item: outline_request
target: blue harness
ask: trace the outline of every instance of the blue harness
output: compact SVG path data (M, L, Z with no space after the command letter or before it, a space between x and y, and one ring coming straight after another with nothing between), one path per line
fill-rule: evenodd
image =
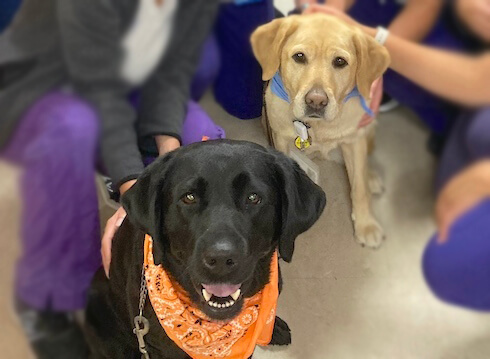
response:
M272 93L288 103L290 102L289 96L285 89L282 79L278 71L270 81ZM375 117L373 111L368 107L366 102L364 98L358 90L356 85L353 90L344 98L344 103L354 97L358 97L361 105L365 112L370 116Z

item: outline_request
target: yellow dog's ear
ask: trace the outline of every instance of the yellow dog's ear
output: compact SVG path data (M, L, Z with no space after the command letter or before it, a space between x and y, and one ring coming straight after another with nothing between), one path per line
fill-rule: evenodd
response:
M356 77L356 81L359 92L367 99L370 98L370 92L371 84L387 70L390 62L390 57L388 52L385 47L376 42L372 37L365 34L360 30L353 35L353 40L356 50L357 64Z
M296 16L289 16L289 17L277 19L265 25L258 27L251 36L251 42L253 51L255 56L262 68L263 73L262 77L264 81L270 80L280 67L281 53L285 40L294 32L297 27L296 20Z

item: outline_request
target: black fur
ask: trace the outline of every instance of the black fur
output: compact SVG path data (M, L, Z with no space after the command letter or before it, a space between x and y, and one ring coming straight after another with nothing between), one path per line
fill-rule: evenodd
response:
M271 255L279 247L280 256L288 262L292 259L295 238L313 225L323 211L326 201L323 191L309 179L294 161L279 153L248 142L222 140L194 144L177 150L158 160L146 169L137 182L121 199L130 219L124 222L113 242L110 280L106 279L102 271L98 272L93 283L87 313L87 334L94 358L139 358L136 338L132 332L134 315L137 315L140 280L143 258L144 233L149 233L154 239L155 262L162 264L171 277L184 288L195 305L213 320L227 320L237 315L243 303L243 297L252 297L268 283ZM167 337L147 300L144 313L150 322L150 333L145 337L151 358L181 359L189 357ZM240 283L243 295L235 305L226 310L217 310L207 305L201 294L201 283L213 283L217 282ZM202 254L220 238L224 238L238 248L234 267L225 274L209 272L203 264ZM277 317L272 344L285 345L291 342L289 327ZM181 200L189 192L195 193L196 203L187 204ZM246 200L251 193L257 193L261 198L260 203L254 204Z

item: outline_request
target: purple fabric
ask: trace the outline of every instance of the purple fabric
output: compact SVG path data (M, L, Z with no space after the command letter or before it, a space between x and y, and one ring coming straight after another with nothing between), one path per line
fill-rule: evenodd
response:
M219 47L215 36L213 35L208 38L208 40L204 43L199 64L191 86L191 99L197 102L200 101L205 92L215 81L219 72L221 64Z
M21 183L23 209L21 229L22 245L22 253L17 265L16 282L16 294L26 303L38 309L52 309L62 311L78 310L84 307L86 294L94 273L101 266L100 249L100 234L97 197L94 180L96 151L98 132L98 121L90 107L76 97L61 93L53 93L45 96L32 106L24 116L14 135L2 156L23 168Z
M490 311L490 199L487 199L469 211L456 221L450 232L448 241L443 244L438 244L435 236L429 243L425 250L423 258L423 270L427 283L432 290L440 299L453 304L476 310Z
M452 129L446 144L440 161L438 173L436 181L436 187L438 191L444 186L450 178L470 164L475 161L483 158L490 157L490 107L486 107L478 110L468 111L462 114L458 119Z
M384 89L386 93L400 102L400 103L413 109L429 128L435 133L441 135L445 135L456 117L458 113L457 109L451 104L441 99L416 85L406 78L389 69L384 76ZM393 0L389 0L382 4L379 0L358 0L349 12L352 17L364 24L375 27L380 25L387 26L393 20L403 7ZM441 18L436 24L432 30L423 42L426 45L433 47L457 51L463 50L464 46L463 42L453 36L446 23Z
M187 145L191 143L202 141L204 136L205 136L210 140L220 139L225 138L225 131L214 123L200 105L192 101L191 100L188 104L187 115L183 125L182 136L182 144Z

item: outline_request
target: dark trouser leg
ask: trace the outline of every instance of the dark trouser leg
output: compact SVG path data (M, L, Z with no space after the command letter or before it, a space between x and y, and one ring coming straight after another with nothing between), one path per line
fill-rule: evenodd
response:
M262 106L262 96L263 86L261 69L253 54L250 42L250 36L257 27L274 19L274 9L272 0L264 0L258 3L240 6L229 4L221 6L216 28L216 35L220 47L221 57L221 69L215 84L215 97L225 110L232 115L242 119L251 119L261 116Z
M469 112L462 114L456 122L452 130L440 161L436 184L438 192L448 180L473 162L486 157L490 157L490 107L478 110Z

